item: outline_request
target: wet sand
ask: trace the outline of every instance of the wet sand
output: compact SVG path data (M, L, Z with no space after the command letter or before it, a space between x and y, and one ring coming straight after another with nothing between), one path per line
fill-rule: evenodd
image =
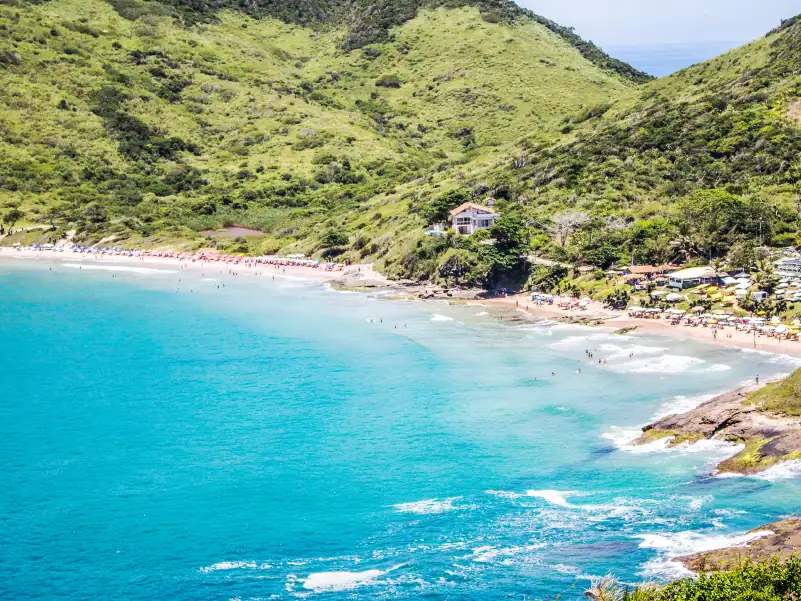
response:
M737 331L731 327L718 330L716 337L712 328L705 327L673 326L665 319L638 319L629 317L626 312L608 309L600 303L594 302L589 304L586 310L565 310L558 307L559 302L566 302L568 297L554 297L554 305L537 305L531 300L529 295L516 295L484 301L487 305L506 308L515 307L525 311L533 316L548 319L575 320L580 319L590 322L594 320L602 322L603 327L619 330L634 328L628 335L653 335L692 340L717 346L723 348L738 348L801 357L801 342L778 339L757 335L755 339L753 333Z

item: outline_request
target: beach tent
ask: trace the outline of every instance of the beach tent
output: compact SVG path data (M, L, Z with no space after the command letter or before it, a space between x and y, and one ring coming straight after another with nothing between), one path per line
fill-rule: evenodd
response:
M666 300L669 302L677 302L681 300L682 299L681 295L680 295L676 293L671 293L666 296Z

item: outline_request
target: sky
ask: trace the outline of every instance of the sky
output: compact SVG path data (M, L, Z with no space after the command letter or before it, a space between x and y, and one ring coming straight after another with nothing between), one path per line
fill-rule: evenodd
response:
M609 53L657 75L663 75L688 65L711 58L727 50L757 38L779 25L781 19L801 13L801 0L672 0L668 1L640 0L516 0L519 4L562 25L574 27L577 34L596 43Z

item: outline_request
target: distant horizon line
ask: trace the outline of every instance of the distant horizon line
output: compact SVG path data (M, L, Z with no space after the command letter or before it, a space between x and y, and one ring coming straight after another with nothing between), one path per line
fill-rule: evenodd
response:
M640 48L647 47L651 48L669 46L696 47L706 47L712 45L728 45L733 44L735 47L750 43L755 40L713 40L709 41L689 41L685 42L677 41L655 42L630 43L616 44L604 44L600 46L603 48Z

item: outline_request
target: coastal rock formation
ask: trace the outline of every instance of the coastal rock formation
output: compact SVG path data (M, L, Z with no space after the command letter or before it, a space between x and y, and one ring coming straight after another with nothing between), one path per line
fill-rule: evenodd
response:
M732 547L698 553L676 559L695 573L724 571L737 567L747 560L756 561L777 558L782 562L801 552L801 518L791 518L761 527L748 532L756 537L744 546Z
M717 465L717 472L749 474L760 472L782 461L801 458L801 421L796 410L800 399L795 393L796 380L801 377L797 372L785 380L765 386L754 385L720 395L685 413L666 417L644 427L642 434L634 444L645 444L669 437L668 447L692 443L705 439L714 439L746 445L741 452Z

